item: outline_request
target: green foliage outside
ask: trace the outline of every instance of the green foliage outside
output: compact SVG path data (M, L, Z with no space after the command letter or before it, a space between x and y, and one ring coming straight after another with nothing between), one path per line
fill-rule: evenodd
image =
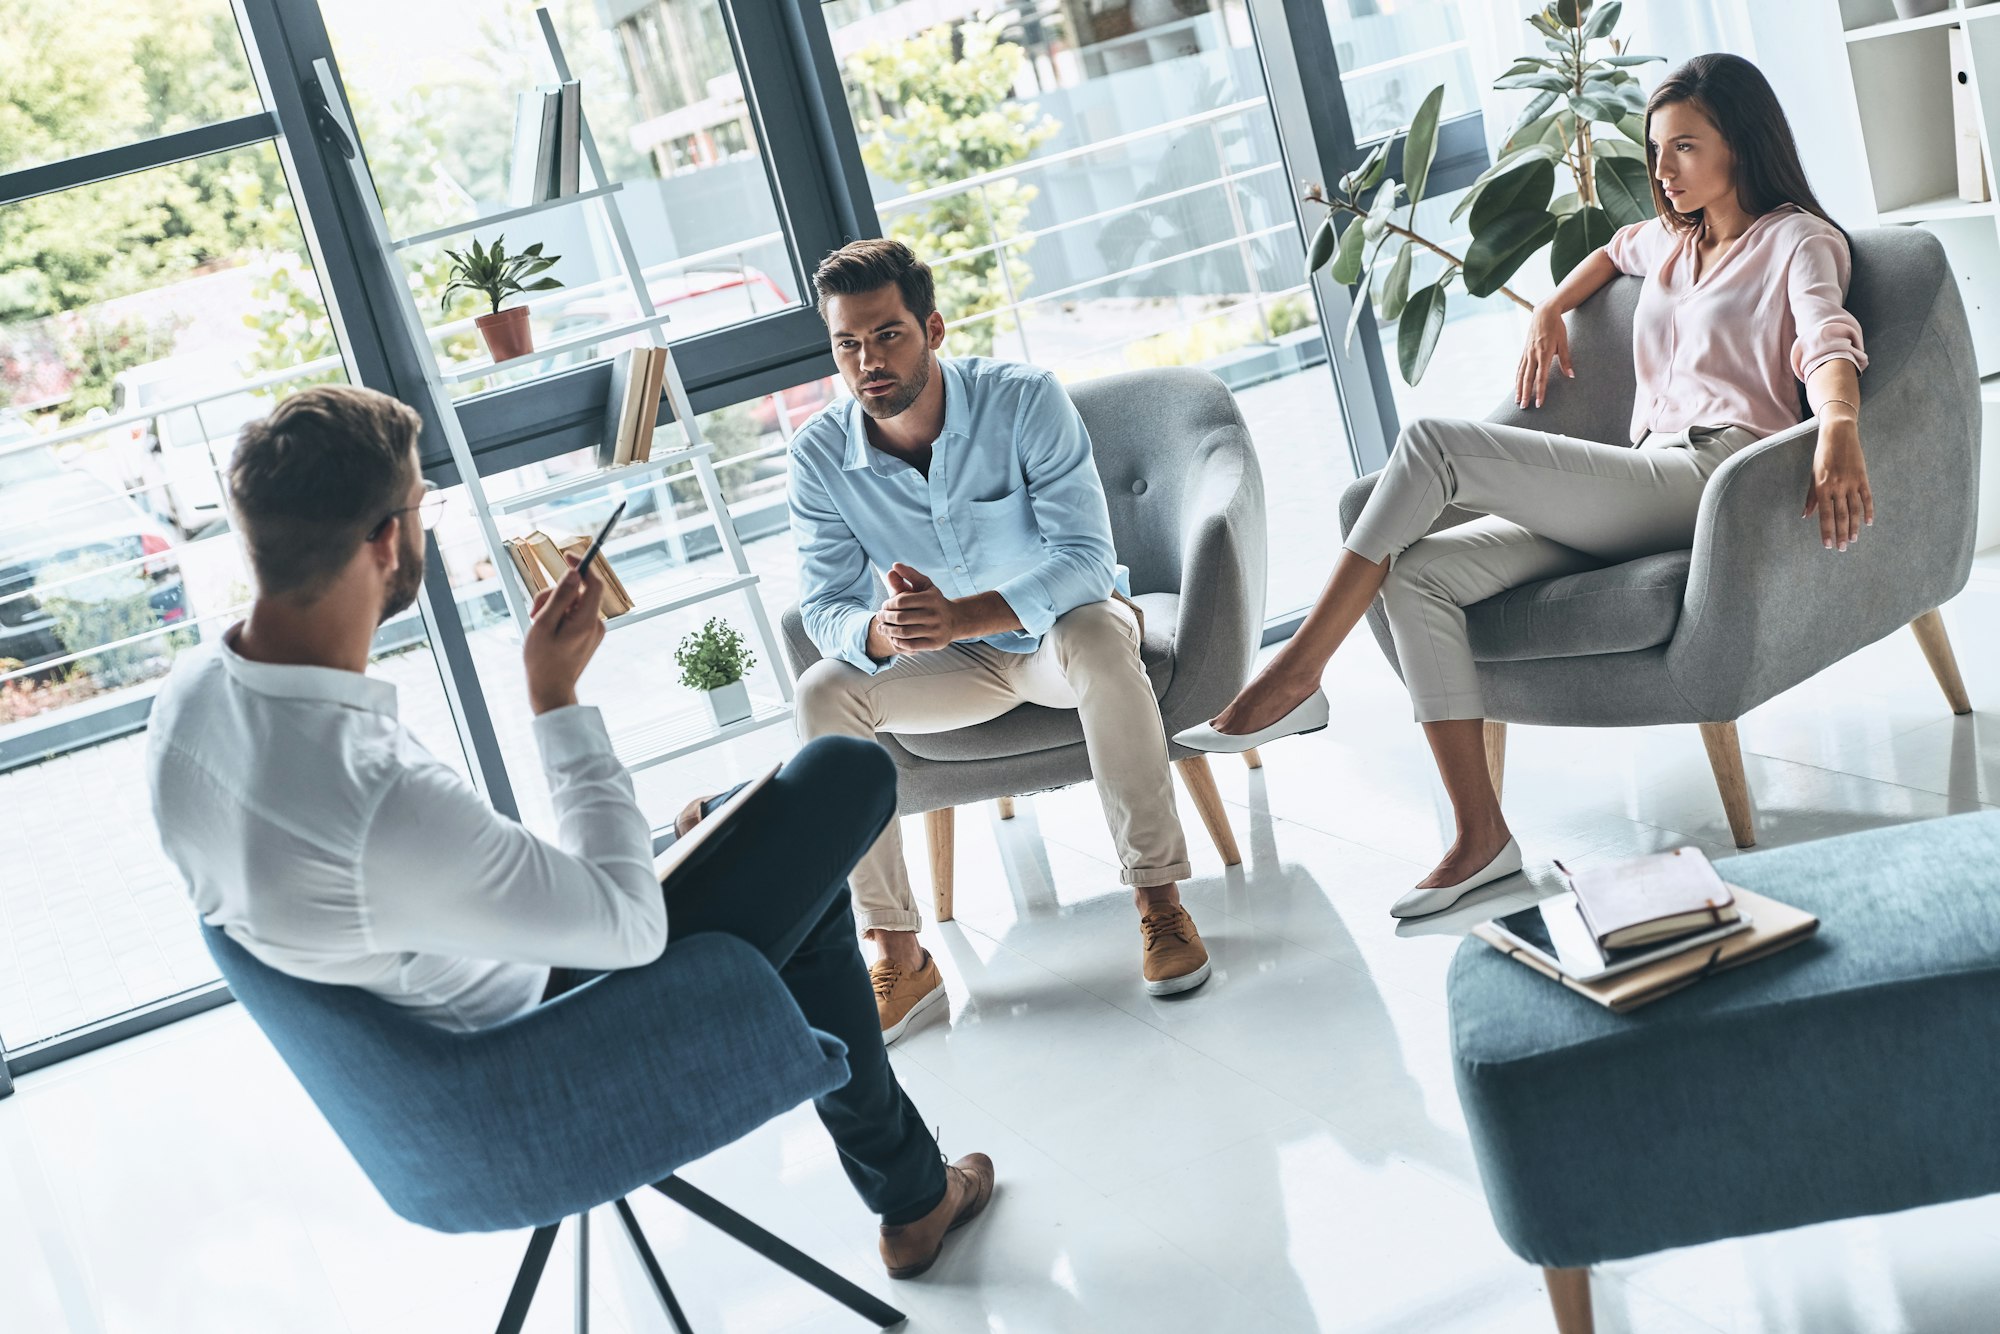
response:
M711 618L697 631L691 632L682 639L674 655L682 684L693 689L707 691L724 687L739 681L756 662L742 635L721 618Z
M1060 128L1054 119L1040 116L1037 103L1012 100L1012 92L1027 60L1020 46L1000 40L1001 19L934 28L897 43L874 43L851 55L846 66L865 163L872 171L915 192L1024 162ZM910 246L935 269L938 305L950 323L1009 305L1008 290L1024 296L1033 277L1026 241L989 251L983 248L1019 236L1037 190L1012 177L890 216L888 234ZM1003 313L953 331L951 349L956 354L991 355L997 335L1015 328L1014 317ZM983 253L945 264L947 257L976 249Z

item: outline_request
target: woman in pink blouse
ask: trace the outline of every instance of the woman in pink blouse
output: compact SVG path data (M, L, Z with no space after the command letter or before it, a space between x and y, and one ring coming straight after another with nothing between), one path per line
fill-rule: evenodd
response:
M1788 125L1768 82L1750 62L1725 54L1696 57L1665 78L1649 100L1645 128L1658 217L1625 227L1578 266L1537 310L1516 377L1517 405L1539 408L1553 373L1573 374L1563 316L1620 273L1645 278L1633 327L1637 386L1628 447L1481 421L1419 419L1405 428L1321 595L1295 636L1218 717L1175 738L1193 748L1231 753L1327 725L1330 708L1318 685L1327 660L1380 593L1402 670L1456 814L1456 841L1433 872L1391 908L1399 918L1441 911L1473 888L1521 870L1521 851L1508 830L1484 762L1483 711L1462 609L1510 587L1692 545L1701 492L1716 468L1738 448L1800 422L1800 384L1820 427L1801 518L1815 520L1828 553L1844 552L1874 516L1857 426L1859 372L1867 365L1859 326L1843 305L1851 265L1845 233L1826 216L1807 183ZM1427 537L1426 532L1449 504L1487 516Z

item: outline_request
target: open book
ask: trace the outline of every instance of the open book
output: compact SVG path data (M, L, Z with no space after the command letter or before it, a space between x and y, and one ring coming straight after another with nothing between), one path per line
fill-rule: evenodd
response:
M559 543L539 529L524 537L507 540L504 544L531 599L560 580L570 570L565 555L583 558L591 543L590 537L575 537ZM595 566L602 572L606 587L601 613L607 619L632 611L635 603L612 567L608 554L600 550Z

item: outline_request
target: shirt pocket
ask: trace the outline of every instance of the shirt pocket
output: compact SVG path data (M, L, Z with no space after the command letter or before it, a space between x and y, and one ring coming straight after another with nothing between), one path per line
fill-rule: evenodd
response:
M1027 486L1022 484L999 498L968 502L968 523L973 549L970 554L998 580L1033 566L1041 560L1042 544Z

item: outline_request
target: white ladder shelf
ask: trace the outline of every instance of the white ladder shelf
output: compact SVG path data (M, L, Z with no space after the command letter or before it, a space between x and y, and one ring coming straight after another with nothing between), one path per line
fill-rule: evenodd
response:
M667 471L684 463L692 469L719 541L733 572L694 575L639 601L632 611L607 621L609 631L712 600L741 593L751 619L757 643L778 684L781 700L755 699L753 717L719 728L697 707L612 735L620 759L635 772L792 719L794 688L739 534L731 517L665 329L669 319L654 304L618 203L620 183L609 183L586 115L581 125L581 146L595 186L574 194L399 240L392 238L359 137L343 106L329 97L328 108L356 150L347 161L381 252L393 255L406 248L555 207L588 203L601 209L640 310L640 319L559 343L505 363L442 368L407 281L397 283L404 322L414 345L422 351L425 383L459 475L475 511L513 621L525 633L530 599L504 546L495 518L568 496L635 483L662 484ZM666 353L663 386L673 419L685 433L686 445L637 464L607 467L495 502L488 499L448 385L640 331ZM547 8L534 11L559 82L572 78L571 71ZM338 88L324 59L314 64L323 88Z

